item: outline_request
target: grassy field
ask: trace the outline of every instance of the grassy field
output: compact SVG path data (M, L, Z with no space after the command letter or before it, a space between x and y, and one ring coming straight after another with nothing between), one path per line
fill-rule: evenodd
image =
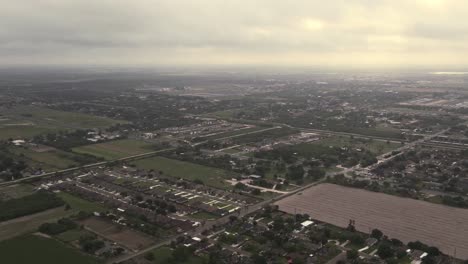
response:
M80 239L80 237L84 236L91 233L89 231L76 229L72 229L64 232L57 235L56 238L64 242L70 242L75 241Z
M152 263L155 264L165 264L169 263L169 261L172 255L172 249L171 249L167 247L162 247L151 251L154 255L154 259ZM191 257L187 260L183 262L178 262L178 264L201 264L205 263L205 259L198 257L195 256Z
M64 201L70 206L72 210L77 212L82 211L90 213L95 212L104 212L108 210L108 208L101 204L93 202L88 201L81 198L68 193L62 192L58 193L57 192L57 196L61 198Z
M126 121L120 120L114 120L107 118L84 114L54 110L42 107L32 106L19 106L12 109L8 109L2 112L3 116L2 121L0 121L0 139L17 138L28 138L48 132L60 130L94 128L103 128L111 126L118 123L127 123Z
M64 169L77 166L80 164L73 159L78 154L75 154L56 149L44 152L37 152L33 150L28 148L15 147L10 149L12 152L23 157L28 165L37 167L40 166L43 170L47 171L51 170Z
M200 212L193 214L188 217L199 220L210 220L215 219L218 217L214 215L209 213L203 212Z
M294 134L298 132L298 130L293 129L286 127L275 127L271 128L263 128L261 132L242 135L237 137L233 137L232 140L237 144L242 144L247 143L258 142L267 139L276 139L282 137L288 136Z
M95 144L73 148L73 152L92 155L97 157L101 157L107 160L112 160L120 158L144 153L154 151L156 150L152 144L143 141L127 139L112 141L103 143Z
M202 140L211 140L218 139L240 135L245 133L249 133L265 129L265 127L250 127L252 128L247 128L230 131L225 132L214 135L209 136L205 137L201 137Z
M70 264L95 264L100 263L98 260L90 256L85 255L72 248L67 246L56 240L32 235L28 235L22 236L10 240L4 241L0 243L0 254L2 263L21 264L61 264L65 263Z
M355 128L347 130L348 129L344 129L343 133L344 132L354 133L364 135L382 137L399 139L403 138L403 137L400 130L398 129L387 126L381 125L379 125L374 128ZM341 130L336 130L339 131Z
M151 157L153 158L144 159L133 162L137 167L149 170L153 169L157 171L162 171L166 175L174 177L186 179L191 181L198 180L203 181L206 185L218 188L228 188L231 186L224 181L227 179L231 179L235 174L224 170L205 166L187 162L170 159L163 157Z
M227 119L234 118L235 114L236 114L243 109L240 108L236 109L231 109L220 111L210 113L206 114L205 115L205 116L219 118L223 119Z
M39 213L18 218L3 222L0 222L0 241L24 234L36 231L39 226L44 223L48 222L52 222L64 217L68 216L74 213L72 210L65 211L63 207L44 211Z
M321 139L323 140L316 141L310 144L304 144L312 147L318 145L326 146L326 147L330 146L339 147L357 148L366 149L376 155L380 155L391 151L401 146L401 144L397 143L390 142L388 143L384 141L376 140L370 140L372 141L357 138L353 139L349 137L344 137L332 136L332 137Z
M15 125L4 126L0 125L0 140L4 140L12 138L14 139L17 138L31 138L37 135L51 132L55 129L50 128L42 127Z
M31 185L25 184L18 184L16 185L8 186L0 188L0 200L13 199L19 198L32 194L35 188Z

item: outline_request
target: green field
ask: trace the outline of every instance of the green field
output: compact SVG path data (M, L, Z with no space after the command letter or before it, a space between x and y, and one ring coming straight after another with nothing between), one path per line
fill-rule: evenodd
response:
M161 247L151 251L153 253L154 257L153 264L168 264L172 255L172 249L171 249L167 247ZM179 264L202 264L207 262L204 259L200 257L192 256L187 260L183 262L176 262Z
M24 234L36 231L39 226L44 223L56 221L61 218L68 216L74 213L72 210L65 211L63 207L44 211L39 213L18 218L3 222L0 223L0 241Z
M0 122L0 139L17 138L29 138L41 134L54 131L63 130L70 130L92 128L103 128L111 126L118 123L129 123L121 120L114 120L107 118L85 114L69 112L54 110L42 107L32 106L19 106L12 109L2 110L3 119Z
M94 156L103 158L107 160L113 160L125 157L144 153L154 151L156 150L154 145L143 141L127 139L122 139L124 140L119 140L96 144L92 144L90 145L73 148L73 152L92 155Z
M15 264L95 264L100 263L98 260L90 256L85 255L70 247L56 240L33 235L27 235L4 241L0 243L0 254L2 263Z
M214 112L206 114L204 115L208 117L213 117L217 118L226 119L234 118L234 117L238 112L244 110L240 108L236 109L231 109Z
M376 155L380 155L391 151L402 146L398 143L389 142L378 140L369 140L358 138L352 139L349 137L344 137L333 136L317 141L310 144L304 144L312 147L315 145L340 147L357 148L366 149Z
M206 212L199 212L188 216L191 218L199 220L210 220L215 219L218 217L214 215Z
M197 179L203 181L206 185L218 188L228 188L231 186L225 182L226 179L230 179L236 176L237 174L220 169L205 166L187 162L170 159L158 156L133 162L137 167L149 170L152 169L157 171L161 171L166 175L174 177L186 179L192 181Z
M80 237L90 234L91 233L87 231L83 229L84 230L77 229L73 229L64 232L57 235L56 238L64 242L70 242L75 241L80 239Z
M25 159L26 163L31 166L40 167L46 171L62 169L78 166L80 164L74 160L78 154L71 153L56 149L44 152L37 152L33 150L28 148L14 147L15 148L10 148L13 153L20 156Z
M34 188L32 185L24 184L18 184L16 185L8 186L0 188L0 201L6 199L14 199L23 197L31 194L34 192Z
M239 135L246 133L250 133L256 131L262 130L266 128L264 127L250 127L252 128L247 128L230 131L225 132L214 135L204 137L200 137L201 140L211 140L224 138L231 137Z
M55 129L43 127L17 125L5 126L0 125L0 140L4 140L12 138L14 139L17 138L31 138L37 135L51 132Z
M108 210L108 208L101 204L93 202L88 201L81 198L68 193L62 192L60 192L56 194L59 197L69 205L70 205L71 209L76 212L82 211L90 213L95 212L104 212Z
M378 125L374 128L352 128L338 129L335 131L340 131L345 132L358 134L372 136L388 138L402 139L403 137L400 130L398 129L387 126L382 125ZM336 130L331 129L329 129L334 131Z

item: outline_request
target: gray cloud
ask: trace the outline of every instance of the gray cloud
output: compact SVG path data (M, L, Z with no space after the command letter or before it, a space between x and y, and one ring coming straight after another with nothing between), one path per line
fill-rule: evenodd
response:
M3 2L0 11L0 58L4 64L27 63L45 64L49 63L82 64L227 64L340 65L426 65L431 62L427 57L427 52L431 53L433 64L459 66L468 64L468 22L465 18L468 14L468 3L463 0L334 0L327 1L311 0L280 1L276 0L99 0L18 0Z

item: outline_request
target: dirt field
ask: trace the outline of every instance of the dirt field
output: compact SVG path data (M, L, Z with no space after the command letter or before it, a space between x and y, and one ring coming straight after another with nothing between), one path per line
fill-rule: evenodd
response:
M154 241L149 237L144 234L132 230L124 227L96 217L92 217L79 222L82 224L89 230L107 239L111 240L128 248L136 251L147 247L151 245Z
M391 238L396 238L406 242L419 240L429 245L435 246L447 254L453 255L456 247L456 257L462 259L468 259L468 210L449 207L411 199L402 198L394 196L330 184L322 184L308 189L300 194L294 195L277 202L281 210L291 214L298 213L308 213L312 218L338 226L346 227L350 219L356 220L356 228L360 231L368 233L375 228L379 229Z

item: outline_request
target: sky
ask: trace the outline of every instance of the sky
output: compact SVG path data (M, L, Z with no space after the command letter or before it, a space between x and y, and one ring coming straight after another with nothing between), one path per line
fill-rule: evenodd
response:
M416 67L458 68L468 66L468 1L462 0L135 0L0 0L0 64L67 65L231 65L341 67L347 68Z

